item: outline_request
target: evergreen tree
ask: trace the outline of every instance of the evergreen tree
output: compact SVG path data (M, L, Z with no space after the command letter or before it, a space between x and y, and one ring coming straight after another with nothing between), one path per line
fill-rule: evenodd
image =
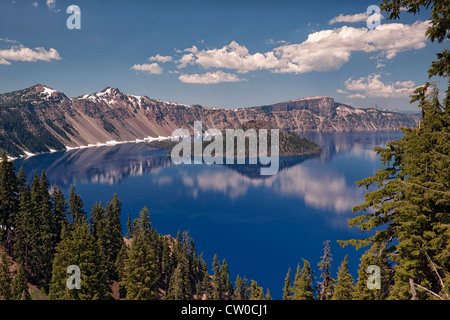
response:
M292 298L292 293L291 278L290 276L291 272L291 268L289 268L286 276L284 285L283 292L282 300L291 300Z
M35 242L37 228L35 228L33 211L33 207L31 201L31 193L28 185L26 185L22 191L18 214L15 216L14 243L14 249L15 257L17 261L29 266L32 258L31 256L32 248Z
M94 237L98 242L103 251L107 244L108 243L107 238L106 223L105 210L103 207L101 202L94 204L91 209L90 217L89 219L91 232Z
M168 294L168 299L177 300L187 300L190 298L188 293L187 290L188 289L185 283L185 274L183 266L180 262L175 269L175 270L170 280L170 282Z
M116 268L118 277L119 289L120 298L122 298L126 297L126 291L124 286L123 283L125 268L125 262L127 258L128 254L128 250L126 245L125 242L122 245L121 249L118 254L116 262Z
M213 299L216 300L222 300L223 298L223 293L222 282L220 277L219 268L219 262L217 254L215 254L213 260L213 288Z
M207 268L205 268L202 283L202 289L204 296L205 300L211 300L212 296L211 280L212 280Z
M127 232L126 237L127 239L131 239L133 236L133 228L131 220L130 213L128 213L127 226Z
M233 288L230 280L230 276L228 266L226 260L224 259L221 266L219 270L220 284L223 294L221 295L225 298L226 297L230 301L233 294Z
M54 222L52 215L52 208L49 191L49 183L45 171L42 171L37 189L32 191L39 194L34 196L32 199L35 208L35 212L38 216L39 229L38 241L32 253L37 264L36 274L35 274L38 285L43 286L47 291L51 276L52 262L55 248L56 246L56 236L53 231Z
M244 299L242 300L248 300L250 299L251 291L251 286L247 278L245 276L243 280L244 292Z
M267 289L266 296L265 295L265 300L273 300L271 295L269 289Z
M17 177L17 185L19 194L21 197L24 188L29 185L28 184L27 181L27 177L24 169L23 166L21 166L18 172Z
M354 280L348 270L348 260L346 255L339 269L337 276L337 281L334 287L334 291L333 293L332 300L351 300L353 288L353 284Z
M318 263L319 269L322 272L320 276L321 280L318 284L318 300L327 300L331 299L333 292L333 288L334 280L331 275L331 265L332 257L330 247L330 241L328 240L324 242L324 254L321 258L323 259Z
M72 185L69 191L69 212L71 217L74 224L74 225L83 223L85 219L85 212L83 207L84 207L81 197L75 192L75 185Z
M68 210L67 203L65 199L64 194L60 187L54 186L51 194L51 198L53 211L53 232L56 238L54 242L59 243L61 240L61 235L63 227L68 228L69 224L67 217Z
M392 282L392 278L390 275L391 267L387 261L387 255L385 251L380 251L378 245L374 245L362 255L360 259L357 282L352 293L352 300L380 300L388 298L388 291ZM367 270L370 265L374 265L380 267L381 273L381 280L380 278L381 289L368 289L367 282L371 274L367 273Z
M8 229L13 226L14 218L15 213L18 211L19 200L18 199L18 185L16 176L14 170L13 162L8 160L6 153L7 152L3 152L1 156L0 167L0 225L4 226Z
M448 134L450 130L450 111L441 107L437 98L437 89L428 84L415 90L413 101L418 101L423 113L419 128L402 130L406 135L400 140L391 142L384 148L376 148L385 168L381 169L373 176L357 182L359 186L368 187L375 183L379 189L365 194L365 203L354 208L354 211L366 211L366 213L350 220L350 226L356 226L363 230L377 229L374 235L365 239L344 241L343 245L352 244L359 248L366 245L379 247L381 251L387 251L389 259L394 263L394 283L389 290L390 298L397 299L448 299L450 295L450 263L448 257L450 253L450 192L450 174L447 169L450 165ZM417 291L417 296L413 297L411 286L411 280Z
M251 292L249 301L250 300L265 300L264 296L263 289L262 287L259 287L257 282L253 280L251 280Z
M238 273L235 283L234 301L235 300L245 300L244 286L241 278Z
M105 274L104 257L98 244L94 237L90 233L86 220L75 225L73 231L58 244L53 262L53 272L50 285L49 298L52 300L102 300L107 298L109 289ZM79 267L81 275L81 289L69 289L67 286L67 280L70 276L67 272L68 267L73 265Z
M10 267L11 263L10 263L9 259L5 253L2 253L0 257L0 300L10 300L12 296L11 293L11 285L12 281L11 278Z
M300 271L300 265L298 265L293 286L293 300L314 300L314 290L312 286L312 271L310 267L310 263L307 260L303 259L304 266Z
M12 299L17 300L31 300L31 297L28 289L28 285L27 278L24 266L20 263L18 266L16 275L12 283Z
M148 209L144 207L141 211L137 220L136 218L134 237L124 265L123 284L126 290L126 300L147 300L154 299L156 295L156 290L155 285L158 278L154 252L150 240L150 223Z
M121 217L121 209L122 205L116 193L115 195L114 193L112 201L107 204L106 209L105 215L106 221L105 226L106 230L105 230L107 238L107 245L103 247L106 257L106 262L108 277L111 281L113 280L117 280L117 273L115 267L115 263L117 259L117 256L122 246L123 242L122 230Z

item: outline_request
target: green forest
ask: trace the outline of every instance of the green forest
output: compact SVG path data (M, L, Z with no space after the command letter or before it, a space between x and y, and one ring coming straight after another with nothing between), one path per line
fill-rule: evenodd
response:
M122 205L116 193L107 204L97 203L87 212L73 185L67 199L59 186L51 186L44 171L29 183L22 167L18 171L3 152L0 168L0 299L7 300L47 299L54 300L100 300L113 299L144 300L271 300L271 293L260 286L257 282L238 275L235 281L231 281L228 263L216 255L209 264L197 253L193 239L185 232L178 232L176 237L158 234L151 222L149 208L143 208L132 222L129 215L127 225L121 225ZM288 268L284 284L280 283L285 300L450 300L450 121L450 52L445 48L431 64L428 74L429 78L439 77L448 81L444 99L439 99L438 83L430 82L416 89L410 101L418 104L423 116L419 126L413 129L402 129L404 137L376 150L383 168L370 177L355 183L362 188L376 187L374 191L366 192L363 203L353 209L357 216L349 220L349 227L358 228L367 234L366 238L341 240L340 246L353 246L358 250L363 249L356 280L349 273L347 256L341 263L336 276L331 273L331 258L330 243L326 240L319 265L320 275L314 278L310 262L302 258L294 275ZM408 13L415 14L426 8L430 10L430 25L426 34L431 41L442 42L449 37L450 7L446 1L385 0L381 7L388 15L387 19L397 19L403 7ZM69 289L67 267L77 265L81 271L81 289ZM374 289L369 286L372 275L370 265L380 269L380 286Z

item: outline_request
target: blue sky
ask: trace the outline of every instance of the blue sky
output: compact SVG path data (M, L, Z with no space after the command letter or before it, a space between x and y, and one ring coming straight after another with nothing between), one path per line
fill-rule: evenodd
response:
M417 107L408 103L411 90L428 80L426 73L436 53L442 50L443 45L426 40L423 34L428 16L426 12L416 17L403 12L400 20L392 21L381 19L381 25L372 31L367 28L367 7L378 3L373 1L155 1L14 0L0 0L0 92L7 92L42 83L73 97L102 90L107 86L119 88L122 92L187 104L199 104L210 107L236 107L262 105L311 96L330 96L341 102L360 107L378 106L393 109L417 111ZM81 8L81 30L70 30L66 27L67 7L74 4Z

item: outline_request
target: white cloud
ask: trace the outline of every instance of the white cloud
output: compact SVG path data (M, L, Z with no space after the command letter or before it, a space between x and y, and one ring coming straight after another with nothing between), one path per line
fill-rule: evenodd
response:
M235 70L240 73L263 69L276 73L304 73L316 71L324 72L338 69L349 60L353 52L377 53L382 58L391 59L401 52L413 49L420 49L426 46L426 40L425 32L430 22L424 22L417 22L411 25L397 23L383 24L372 30L365 28L357 28L345 26L329 30L323 30L310 34L306 40L297 44L286 44L264 53L250 53L246 47L234 41L224 47L205 50L198 50L195 46L185 50L190 53L184 55L177 61L179 69L191 65L196 64L204 68L219 68Z
M353 99L358 98L363 99L367 98L363 95L358 93L355 94L347 95L347 98Z
M56 9L56 0L46 0L46 4L49 10L56 12L60 12L62 10L60 9Z
M379 97L383 98L394 98L407 97L412 94L415 87L414 81L397 81L393 83L383 83L380 79L380 74L373 74L366 77L362 77L356 80L350 78L345 81L345 86L348 91L359 91L359 92L346 97L351 98Z
M172 61L172 57L170 56L162 56L159 54L155 55L157 56L153 56L148 59L150 61L155 61L159 62L164 63Z
M260 53L250 54L248 49L244 46L239 45L237 42L233 41L230 44L218 49L214 49L198 51L196 52L192 50L190 54L184 55L180 61L188 60L191 63L195 62L197 64L205 68L218 68L235 69L237 72L242 73L259 69L272 69L276 67L278 63L278 59L275 57L275 53L271 51L266 53ZM180 67L186 65L185 63L180 65Z
M277 44L289 44L289 42L284 40L280 40L276 41L272 39L268 39L267 41L266 39L266 44L272 45Z
M5 59L4 58L0 58L0 65L10 65L11 63Z
M347 91L341 89L337 89L336 92L342 94L346 94L349 92L345 92Z
M184 83L201 84L215 84L225 82L236 82L243 81L243 79L240 79L236 74L226 73L222 71L217 71L213 73L209 72L201 75L197 74L189 75L185 74L179 75L179 80Z
M330 26L331 25L335 23L343 23L341 22L352 23L366 21L370 15L367 13L357 13L359 14L350 15L346 15L340 14L339 16L335 17L329 21Z
M61 58L57 50L50 48L48 51L41 47L36 48L32 49L25 47L22 44L17 46L13 46L8 49L0 49L0 64L4 64L8 65L11 64L11 61L24 61L28 62L43 61L60 60Z
M36 2L38 1L34 2L33 1L32 6L37 7L38 7L38 2Z
M195 59L194 58L194 54L192 53L188 54L186 54L181 57L178 61L178 68L181 68L179 69L186 67L187 65L191 65L194 64Z
M157 63L152 63L150 64L136 64L131 67L131 69L138 71L140 71L147 72L151 74L161 74L163 70Z
M56 0L46 0L46 4L49 9L54 9L56 5Z
M345 26L336 29L319 31L309 35L307 40L299 44L295 44L283 46L274 49L280 61L280 66L274 72L286 73L290 72L297 73L302 73L316 71L325 71L336 70L349 60L353 52L365 52L367 53L376 52L388 59L392 59L400 52L413 49L419 49L426 46L426 40L425 32L429 24L428 20L425 22L417 22L411 25L407 25L398 23L384 24L372 30L365 28L356 28Z

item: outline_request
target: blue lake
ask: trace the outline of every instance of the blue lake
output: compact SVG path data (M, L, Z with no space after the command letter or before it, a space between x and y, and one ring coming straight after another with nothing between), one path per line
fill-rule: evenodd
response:
M16 168L23 166L31 180L34 173L45 169L51 183L62 187L66 195L71 185L76 183L76 190L82 197L87 213L95 202L100 201L105 205L116 192L123 203L122 222L125 230L128 211L134 219L142 207L146 206L150 209L152 223L159 233L176 236L177 230L188 231L194 239L198 253L202 252L205 259L210 267L213 255L217 253L220 260L226 258L233 282L237 274L255 280L276 299L281 298L285 275L290 266L294 276L297 265L304 258L309 260L317 278L320 274L317 265L323 253L323 242L330 239L333 258L332 272L334 277L345 255L349 254L349 268L355 280L361 252L357 252L353 247L341 248L336 241L363 236L360 231L348 228L347 219L355 216L351 209L363 201L365 189L357 187L354 182L373 175L381 166L373 147L401 138L402 133L392 133L350 133L306 134L302 135L322 146L324 152L318 157L296 157L281 160L281 169L275 176L261 177L256 166L194 165L173 165L165 150L151 150L147 144L129 144L46 154L16 161Z

